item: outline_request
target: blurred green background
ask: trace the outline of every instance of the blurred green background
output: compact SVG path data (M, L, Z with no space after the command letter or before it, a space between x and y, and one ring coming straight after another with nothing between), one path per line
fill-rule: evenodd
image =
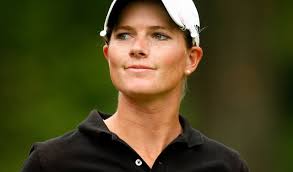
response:
M260 172L286 172L293 171L293 90L293 63L292 36L293 24L292 1L286 0L230 1L226 0L216 1L202 1L196 1L200 14L202 26L207 28L201 33L201 45L204 50L204 57L198 69L189 79L189 89L182 105L182 113L191 121L194 126L210 137L214 138L238 150L249 165L251 171ZM111 0L79 0L47 1L27 0L25 1L5 1L1 3L0 17L1 21L0 72L0 94L1 98L0 109L0 171L7 172L20 171L32 143L55 137L75 128L88 114L93 108L110 113L115 112L117 93L109 80L108 68L101 51L103 44L97 33L102 27Z

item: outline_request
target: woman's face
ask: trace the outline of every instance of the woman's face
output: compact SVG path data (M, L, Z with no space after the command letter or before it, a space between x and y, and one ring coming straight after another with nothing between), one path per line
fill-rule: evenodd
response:
M110 74L113 84L120 92L129 96L158 96L173 92L180 93L185 76L194 71L203 53L199 47L194 47L187 49L184 37L184 33L172 22L164 8L154 2L142 1L138 1L130 4L123 10L117 24L112 32L109 44L104 46L104 54L109 64Z

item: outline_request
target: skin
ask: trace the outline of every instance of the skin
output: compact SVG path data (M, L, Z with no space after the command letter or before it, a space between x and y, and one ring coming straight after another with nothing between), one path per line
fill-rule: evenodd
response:
M184 34L170 19L167 13L163 7L157 3L152 1L138 1L130 3L122 12L117 25L112 32L109 44L105 45L103 49L104 55L109 65L110 75L113 83L119 92L117 111L109 118L105 122L109 129L132 147L151 168L156 159L166 146L176 138L181 132L181 127L179 121L179 113L181 92L184 78L195 70L202 56L202 48L194 46L188 49L184 39Z

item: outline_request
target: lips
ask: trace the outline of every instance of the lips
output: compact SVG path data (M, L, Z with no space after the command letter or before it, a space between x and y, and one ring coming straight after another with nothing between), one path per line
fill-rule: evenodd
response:
M155 70L155 68L147 65L129 65L128 67L127 65L125 69L142 70Z

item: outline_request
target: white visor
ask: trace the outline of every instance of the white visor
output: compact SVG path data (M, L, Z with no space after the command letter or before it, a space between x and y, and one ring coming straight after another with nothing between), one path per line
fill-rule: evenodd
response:
M200 41L199 39L200 21L198 12L196 7L192 0L161 0L165 7L172 20L184 31L187 30L190 32L190 37L191 35L193 45L199 46ZM118 0L113 0L106 17L104 25L104 29L100 32L100 36L106 38L107 33L108 29L108 24L110 16L114 7L114 6Z

